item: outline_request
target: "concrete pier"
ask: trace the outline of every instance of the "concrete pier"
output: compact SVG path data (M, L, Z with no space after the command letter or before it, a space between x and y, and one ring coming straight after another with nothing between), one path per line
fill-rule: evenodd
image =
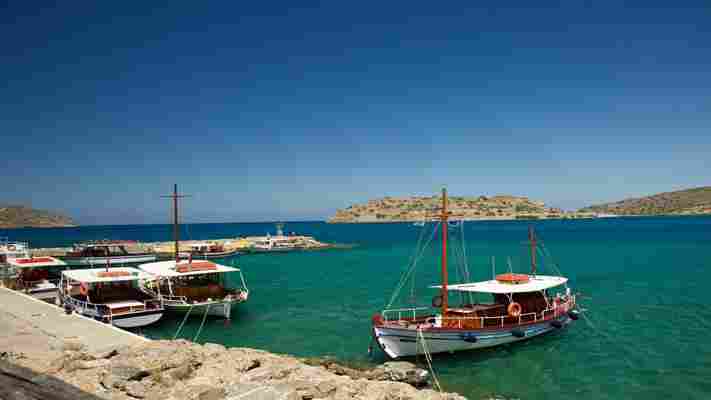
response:
M27 354L43 353L61 351L64 347L80 346L91 352L100 352L119 346L146 343L148 339L97 321L75 314L67 315L61 308L0 286L0 352L19 352Z

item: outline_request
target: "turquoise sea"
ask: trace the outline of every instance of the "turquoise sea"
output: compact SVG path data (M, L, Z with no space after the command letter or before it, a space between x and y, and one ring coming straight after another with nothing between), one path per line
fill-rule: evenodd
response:
M711 217L657 217L586 220L473 222L464 224L464 240L469 269L476 280L491 277L490 257L495 256L502 271L509 255L516 270L525 271L528 264L526 240L528 226L532 223L575 290L582 293L585 316L563 332L505 347L453 355L435 356L434 366L445 390L459 392L473 399L494 397L510 399L648 399L652 398L711 399L711 307L709 303L711 276ZM286 223L286 230L312 235L323 241L354 244L354 248L280 254L247 255L224 261L243 267L251 293L249 302L236 308L232 322L209 319L198 341L259 348L302 356L330 356L356 364L383 362L383 354L368 358L370 316L383 308L411 257L421 230L409 224L331 225L319 222ZM32 247L61 246L80 240L103 239L170 240L172 231L169 225L144 225L136 226L97 226L61 229L21 229L0 231L0 235L31 242ZM273 224L195 224L184 228L184 234L193 240L273 232ZM424 254L415 285L423 304L435 294L427 286L438 281L439 245ZM142 332L152 338L172 338L181 320L173 316ZM185 327L180 337L193 339L201 320L195 317Z

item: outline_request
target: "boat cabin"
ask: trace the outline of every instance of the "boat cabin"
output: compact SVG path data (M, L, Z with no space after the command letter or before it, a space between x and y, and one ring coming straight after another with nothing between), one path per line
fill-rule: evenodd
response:
M142 270L158 278L157 292L166 299L177 297L183 298L188 303L201 303L224 298L228 296L238 296L246 287L240 269L222 265L207 260L193 261L182 261L176 264L173 260L144 264L140 266ZM232 289L230 283L228 273L238 272L242 285L242 289Z
M124 308L130 307L134 309L146 309L159 306L150 295L141 289L140 280L154 280L152 276L134 268L112 268L100 269L70 270L63 271L60 285L60 289L63 295L87 303L103 305L114 313L125 312Z

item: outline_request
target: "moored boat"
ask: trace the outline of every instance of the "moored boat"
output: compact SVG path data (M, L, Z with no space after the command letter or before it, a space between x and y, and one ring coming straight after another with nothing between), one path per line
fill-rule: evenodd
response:
M157 279L157 283L144 286L144 290L158 297L169 311L189 313L195 315L211 315L230 319L232 305L244 302L248 299L249 293L244 278L240 269L226 266L205 260L193 260L192 253L188 254L189 260L181 260L178 214L178 199L182 197L177 191L175 184L173 194L169 196L173 201L174 260L141 264L139 268ZM240 280L240 288L234 289L228 287L227 273L238 273Z
M82 315L122 328L135 328L144 326L154 323L162 317L164 310L160 300L142 289L144 281L152 281L154 277L138 269L126 267L85 269L66 270L62 272L58 292L60 300L64 307L72 309Z
M57 288L53 273L52 269L61 268L67 264L53 257L46 256L38 257L32 257L28 243L22 242L10 242L5 239L0 244L0 284L25 293L33 297L50 302L56 301L56 292Z
M168 311L184 313L189 312L197 316L205 314L230 319L232 306L247 301L249 294L244 278L240 269L202 260L183 260L178 262L171 260L145 264L138 266L141 270L157 278L157 285L147 285L146 289L157 296L161 300ZM230 272L239 275L240 288L235 289L229 288L227 276Z
M439 290L440 294L432 299L432 307L389 308L391 304L372 318L373 336L380 348L391 358L396 358L426 353L438 353L477 349L521 341L561 329L577 318L576 299L567 286L567 277L537 274L536 254L538 250L536 237L532 229L528 232L531 245L531 272L526 274L516 274L512 272L496 275L490 280L449 285L448 279L447 248L448 223L447 195L444 189L442 195L442 207L438 225L442 239L442 284L430 287ZM449 292L459 293L459 304L450 304ZM401 283L406 282L414 266L407 271ZM487 300L480 302L478 298L488 296Z
M95 242L79 243L74 245L74 250L61 257L61 259L70 265L87 266L124 265L130 265L155 261L157 257L153 254L145 252L129 252L126 247L136 242L126 241L97 241Z

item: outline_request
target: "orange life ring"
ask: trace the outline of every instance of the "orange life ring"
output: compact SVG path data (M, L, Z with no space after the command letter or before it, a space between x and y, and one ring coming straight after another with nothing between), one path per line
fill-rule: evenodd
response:
M79 290L80 294L84 296L88 295L88 287L85 283L81 283L80 286Z
M511 302L507 308L508 315L512 317L518 317L521 315L522 309L520 304L516 302Z

